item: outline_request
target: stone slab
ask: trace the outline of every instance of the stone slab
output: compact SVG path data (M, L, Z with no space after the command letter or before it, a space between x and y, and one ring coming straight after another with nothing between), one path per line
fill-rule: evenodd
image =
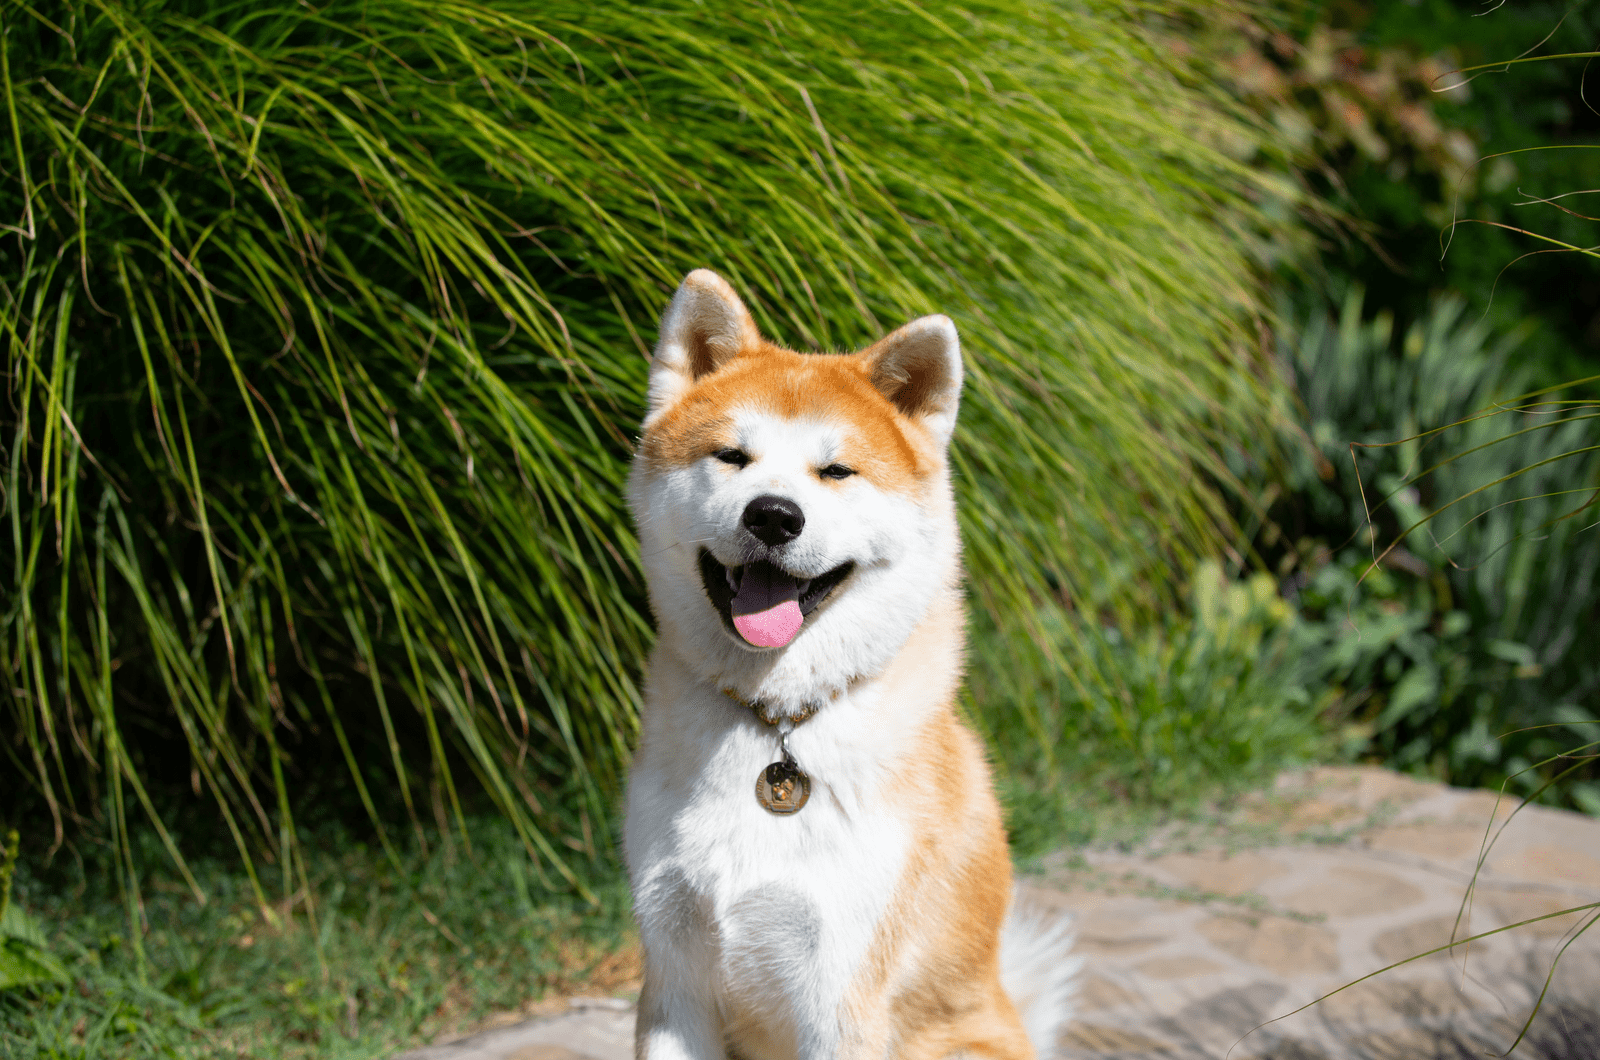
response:
M401 1060L630 1060L633 1054L634 1008L628 1000L605 998L574 998L565 1013L455 1039L402 1054Z

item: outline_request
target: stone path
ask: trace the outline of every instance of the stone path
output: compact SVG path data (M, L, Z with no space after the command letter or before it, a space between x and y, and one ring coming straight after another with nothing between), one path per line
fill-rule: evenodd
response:
M1078 918L1079 951L1086 956L1079 1017L1059 1043L1057 1060L1453 1060L1505 1053L1517 1036L1559 952L1560 963L1540 1014L1514 1056L1541 1060L1600 1060L1600 927L1570 940L1599 910L1559 915L1393 969L1295 1013L1325 994L1395 962L1476 933L1600 901L1600 820L1537 807L1523 809L1490 793L1446 788L1369 767L1336 767L1285 775L1274 791L1248 799L1220 823L1169 829L1132 848L1063 853L1026 883L1032 898ZM566 1011L406 1053L402 1060L623 1060L631 1056L632 1011L627 998L565 1001ZM1506 826L1479 862L1490 823Z

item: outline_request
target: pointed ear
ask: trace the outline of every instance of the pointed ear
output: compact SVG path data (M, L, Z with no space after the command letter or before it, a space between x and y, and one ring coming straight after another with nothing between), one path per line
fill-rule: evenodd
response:
M658 342L652 357L649 387L649 407L652 415L670 406L694 381L718 368L747 348L759 344L759 333L750 315L729 284L711 270L697 269L686 275L660 322Z
M942 443L947 443L955 426L963 372L958 337L953 321L943 315L932 315L915 320L896 330L859 354L869 365L873 385L906 416L921 423Z

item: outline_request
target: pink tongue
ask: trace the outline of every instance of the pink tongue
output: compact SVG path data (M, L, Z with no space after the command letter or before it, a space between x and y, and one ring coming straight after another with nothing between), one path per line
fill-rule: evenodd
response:
M763 647L781 647L786 645L797 635L804 619L797 602L787 601L777 606L751 615L734 615L733 620L737 632L753 645Z
M802 627L803 617L798 604L799 586L794 578L768 562L756 562L747 566L731 608L735 628L748 643L760 647L782 647L791 642Z

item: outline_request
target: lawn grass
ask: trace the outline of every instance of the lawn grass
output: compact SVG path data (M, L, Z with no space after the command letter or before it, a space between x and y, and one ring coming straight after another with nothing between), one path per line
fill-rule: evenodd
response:
M191 839L188 865L210 900L200 905L149 829L135 833L141 862L152 867L140 882L142 937L130 939L125 903L104 863L115 853L104 845L59 858L49 871L20 873L15 898L44 926L50 949L69 971L70 983L0 993L0 1054L9 1057L376 1057L470 1026L492 1012L527 1011L548 994L625 990L637 974L624 880L614 856L582 866L595 903L580 898L527 855L512 826L493 812L466 817L470 852L455 829L427 831L428 849L405 843L397 867L368 829L353 832L334 822L306 829L307 887L263 909L225 838L207 854Z
M404 843L398 870L371 833L331 823L304 829L310 887L262 910L225 836L191 837L188 865L211 900L201 906L148 828L134 834L139 857L153 868L141 878L139 945L130 938L125 903L104 863L115 854L108 846L71 852L46 871L24 865L14 897L44 929L49 950L68 968L69 983L0 992L0 1054L9 1058L280 1057L379 1058L493 1021L542 1015L541 999L572 995L637 997L639 965L625 881L614 857L584 864L584 878L598 899L593 905L541 871L503 817L468 813L469 855L455 829L426 831L430 849ZM1001 763L1000 780L1019 869L1025 872L1049 854L1091 842L1136 842L1157 824L1212 821L1217 804L1261 778L1260 769L1204 782L1195 771L1160 801L1131 799L1100 782L1106 774L1086 770L1078 781L1009 774Z

